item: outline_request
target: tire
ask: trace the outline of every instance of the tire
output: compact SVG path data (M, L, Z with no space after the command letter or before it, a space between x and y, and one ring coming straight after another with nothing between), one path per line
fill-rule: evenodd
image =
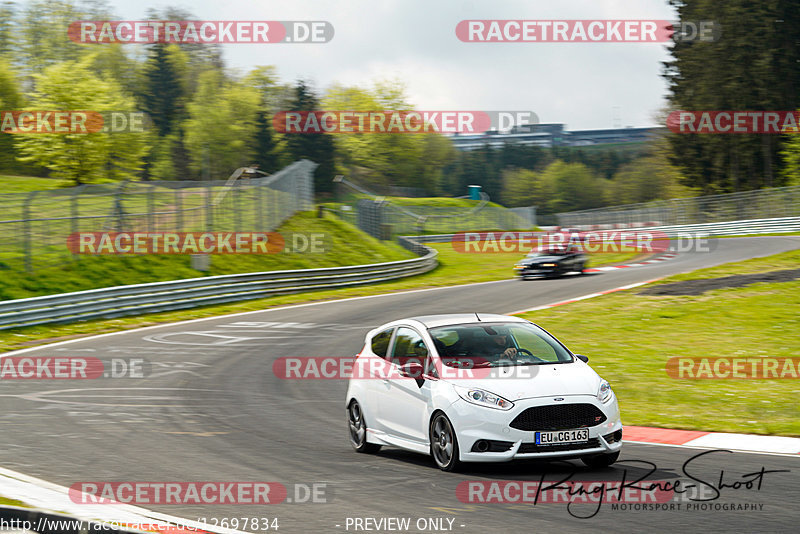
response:
M607 467L611 465L616 462L620 454L619 451L613 453L607 454L602 454L580 458L587 467L598 468Z
M350 442L356 452L363 453L375 453L381 449L381 445L368 443L366 438L367 434L367 428L361 408L357 401L353 400L350 404L347 410L348 418L348 425Z
M577 271L580 275L584 275L585 273L585 264L581 264Z
M430 451L436 465L443 471L450 472L457 471L461 464L459 457L459 449L456 435L454 430L452 424L444 413L438 412L433 416L429 429L430 447Z

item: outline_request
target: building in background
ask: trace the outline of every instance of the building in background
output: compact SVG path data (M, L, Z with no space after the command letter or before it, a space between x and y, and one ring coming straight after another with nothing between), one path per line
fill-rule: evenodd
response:
M520 128L515 128L507 132L500 132L493 130L478 134L453 134L450 138L457 149L464 151L474 150L486 146L493 148L499 148L507 144L530 145L549 148L556 146L587 146L618 143L637 143L646 142L668 130L662 127L650 128L621 128L590 130L566 131L562 123L527 125L522 132Z

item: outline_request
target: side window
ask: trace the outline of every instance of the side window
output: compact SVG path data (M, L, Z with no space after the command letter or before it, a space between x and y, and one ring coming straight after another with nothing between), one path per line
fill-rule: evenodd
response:
M371 343L371 349L373 353L382 358L386 359L388 348L394 328L390 328L373 336Z
M426 360L428 356L428 349L421 337L417 332L409 328L403 327L398 328L393 348L391 362L397 365L403 365L409 361L418 361L422 366L426 365Z

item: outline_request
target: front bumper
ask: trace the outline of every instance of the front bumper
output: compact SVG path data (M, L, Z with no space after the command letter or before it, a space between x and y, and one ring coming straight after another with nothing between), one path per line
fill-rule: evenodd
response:
M532 266L528 266L521 268L515 268L516 274L521 277L530 276L545 275L543 276L558 274L561 270L560 264L553 267L544 267L537 265Z
M541 398L516 400L514 408L506 412L474 405L463 400L456 401L449 409L449 416L456 432L459 445L460 460L464 462L505 462L513 459L556 458L571 458L612 453L620 450L622 426L616 396L603 405L595 396L583 395L567 396L563 404L593 404L607 417L605 421L595 426L589 427L589 443L547 446L535 445L534 430L521 430L511 427L510 423L523 411L532 407L554 405L552 398ZM486 452L474 452L473 448L480 439L487 441L493 446Z

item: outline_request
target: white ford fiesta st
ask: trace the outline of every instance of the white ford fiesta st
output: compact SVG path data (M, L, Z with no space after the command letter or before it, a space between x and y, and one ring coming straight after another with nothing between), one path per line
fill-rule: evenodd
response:
M351 443L357 452L377 452L384 444L431 455L441 470L454 471L461 462L498 462L527 458L579 458L590 467L606 467L617 460L622 444L622 427L617 399L608 382L588 366L586 356L575 355L545 330L519 317L490 314L459 314L415 317L391 322L368 332L363 350L357 355L345 402Z

